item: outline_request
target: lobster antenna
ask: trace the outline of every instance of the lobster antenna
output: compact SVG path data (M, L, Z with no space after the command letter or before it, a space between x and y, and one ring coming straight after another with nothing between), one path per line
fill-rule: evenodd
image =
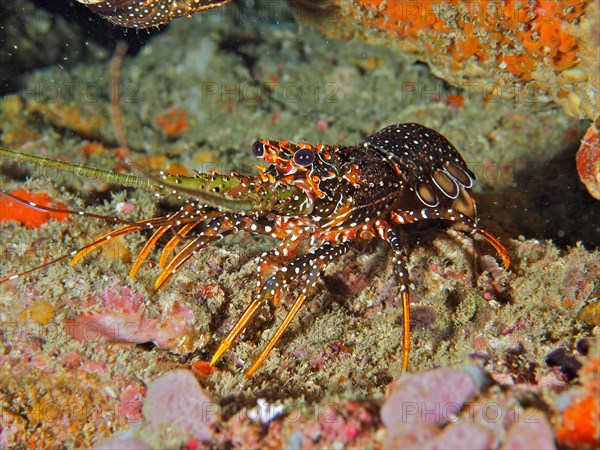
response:
M16 202L20 203L30 208L41 211L53 213L61 213L99 219L114 223L131 226L137 225L137 223L112 217L79 211L55 208L47 206L39 205L33 202L25 200L6 191L0 190L0 196L5 196ZM25 271L13 274L5 278L0 278L0 285L21 277L25 276L70 258L82 249L78 249L62 255L56 258L34 267Z
M161 189L149 178L144 178L129 174L125 174L117 173L101 169L41 157L12 151L0 146L0 157L10 159L17 162L31 163L40 167L46 167L58 170L62 172L72 173L82 178L97 181L102 181L120 185L125 187L129 187L155 191ZM116 129L119 142L123 142L125 150L129 152L125 136L121 128ZM117 50L121 60L126 49L118 45ZM113 107L113 115L118 114L118 122L122 123L119 108L115 111ZM120 62L118 57L115 62L119 62L119 67L116 68L118 77L118 71L120 67ZM118 89L116 95L118 101Z
M72 173L81 178L112 183L128 187L150 190L157 190L157 186L150 180L130 174L122 174L96 168L41 157L12 151L0 146L0 157L10 159L17 162L31 163L40 167L46 167L58 170L62 172Z

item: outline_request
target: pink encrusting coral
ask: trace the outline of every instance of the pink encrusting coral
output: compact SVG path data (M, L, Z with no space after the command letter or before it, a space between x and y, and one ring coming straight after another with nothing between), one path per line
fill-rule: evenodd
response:
M126 419L128 422L133 423L138 422L142 416L142 402L146 391L144 387L133 385L128 385L121 393L117 410L120 416Z
M189 326L194 323L195 317L192 311L182 303L175 303L167 313L157 317L146 317L144 307L145 298L139 293L124 287L113 287L106 291L101 298L101 305L93 307L91 312L80 313L73 319L66 321L68 332L76 339L82 341L88 341L100 339L116 342L141 343L152 342L162 349L174 349L184 337L192 331ZM92 298L86 303L95 302Z

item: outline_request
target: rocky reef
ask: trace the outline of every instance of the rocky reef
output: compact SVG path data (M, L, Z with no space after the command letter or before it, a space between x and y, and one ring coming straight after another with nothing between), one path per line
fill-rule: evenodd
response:
M243 376L299 293L293 287L284 293L278 307L264 311L219 364L212 368L206 362L252 298L259 255L275 246L273 239L240 233L196 255L158 292L151 288L158 272L155 254L133 279L127 276L133 259L149 237L143 234L120 239L73 266L58 263L0 286L0 395L3 411L0 446L50 448L58 446L112 448L388 448L411 444L411 448L597 448L597 429L600 245L600 209L579 183L573 156L589 123L567 115L554 102L521 102L473 93L444 83L425 65L384 45L339 40L322 35L318 28L294 21L298 11L266 1L250 11L233 3L187 20L176 20L123 63L121 82L125 130L135 154L150 169L186 174L214 169L253 173L251 144L257 137L334 144L353 144L384 125L417 121L440 131L457 146L477 176L476 195L481 222L499 236L511 254L512 265L504 271L487 243L437 226L405 235L411 281L413 341L409 373L401 370L402 309L388 248L382 241L359 245L327 268L303 309L259 372L249 380ZM14 150L119 171L125 170L110 118L109 59L67 67L51 66L27 75L24 89L2 98L0 116L2 145ZM157 200L153 194L3 161L2 190L18 191L35 202L137 221L173 211L178 199ZM115 226L92 218L28 215L28 209L1 204L2 277L39 265L83 245Z

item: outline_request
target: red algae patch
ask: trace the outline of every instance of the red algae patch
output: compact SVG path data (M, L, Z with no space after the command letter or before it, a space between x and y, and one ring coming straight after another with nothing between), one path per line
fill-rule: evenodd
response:
M29 228L37 228L44 224L50 219L65 220L68 218L68 214L49 212L37 210L19 203L7 197L0 197L0 222L15 220ZM47 193L31 193L22 188L11 192L14 195L23 199L41 206L51 207L61 209L66 209L65 205L59 202L54 202Z

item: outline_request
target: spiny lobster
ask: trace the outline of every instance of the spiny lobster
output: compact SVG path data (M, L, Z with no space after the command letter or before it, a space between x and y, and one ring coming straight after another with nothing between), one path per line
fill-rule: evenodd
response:
M219 7L229 2L230 0L120 0L76 0L80 3L84 4L93 11L103 16L112 23L125 27L140 28L146 28L165 24L178 17L189 17L193 14L202 11Z
M138 168L147 178L114 173L0 149L1 156L20 161L31 162L126 186L154 190L159 194L187 195L189 199L178 211L170 215L132 222L116 219L104 218L123 226L98 238L87 245L41 267L69 258L73 264L114 237L144 230L155 230L140 252L129 273L133 277L161 237L170 232L172 236L164 246L158 262L162 269L153 286L157 290L195 253L225 236L242 231L272 236L282 241L277 248L260 256L256 294L245 312L219 346L209 364L214 365L246 328L265 303L277 304L282 290L292 282L302 280L301 292L275 333L246 374L249 378L264 361L296 314L327 264L346 253L355 242L380 238L390 243L403 309L403 369L408 366L410 343L410 319L409 278L404 249L398 233L398 226L424 221L440 220L459 225L462 230L483 236L494 248L508 267L510 260L507 250L497 239L477 225L475 201L471 189L475 178L456 148L438 132L416 123L406 123L386 127L353 146L312 145L304 142L293 143L283 140L258 140L252 146L252 153L269 165L256 165L259 172L255 177L238 174L199 173L191 177L148 174L146 170ZM0 281L2 283L33 271L38 267ZM29 203L1 190L1 194L25 203ZM65 212L92 217L99 216L77 211ZM29 205L34 208L56 211L52 208Z

